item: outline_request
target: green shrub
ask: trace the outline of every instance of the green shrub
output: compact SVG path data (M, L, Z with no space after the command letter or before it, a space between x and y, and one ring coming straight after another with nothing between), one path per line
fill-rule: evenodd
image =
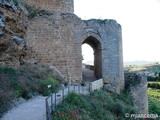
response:
M17 77L19 75L18 71L13 68L9 67L0 67L0 73L5 73L3 74L9 75L7 76L14 78L12 77Z
M148 87L151 88L160 89L160 82L148 82Z
M69 93L67 98L65 99L65 103L66 102L73 105L77 105L82 102L82 100L80 96L76 93L72 92L73 93Z
M149 109L149 113L152 114L156 114L160 115L160 105L159 101L153 98L154 97L149 97L149 107L148 105Z
M33 9L29 14L28 17L30 18L34 18L39 12L37 9Z
M122 92L120 93L122 94L116 94L116 96L119 100L120 99L126 103L132 105L133 103L132 102L132 98L129 94L128 96L128 92L124 91Z
M154 77L148 76L147 79L148 82L160 82L160 77Z
M13 84L12 82L13 91L12 91L15 98L18 98L22 96L24 89L22 85L17 81L16 80Z
M48 78L47 80L40 80L39 82L40 86L40 90L39 91L42 95L46 96L50 94L51 93L58 91L59 87L58 82L57 80L52 78ZM50 88L47 86L52 86Z
M126 114L124 112L124 109L122 105L118 103L116 103L113 108L113 113L114 113L118 116Z
M20 82L18 80L19 73L18 70L12 68L6 67L1 67L0 70L0 74L4 74L2 79L0 80L1 84L0 86L0 90L10 90L10 92L12 92L13 97L18 98L21 96L23 89L23 87L22 87Z

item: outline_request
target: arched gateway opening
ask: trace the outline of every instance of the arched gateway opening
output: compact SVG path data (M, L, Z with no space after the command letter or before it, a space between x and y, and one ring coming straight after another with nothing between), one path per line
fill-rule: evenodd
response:
M95 37L91 36L87 37L83 42L82 45L85 44L87 44L91 46L93 50L94 59L93 62L93 66L91 65L85 65L85 67L83 63L82 65L82 77L84 82L87 81L93 81L97 79L102 78L102 55L101 48L101 44ZM92 73L91 71L93 70L93 76L91 75ZM88 52L86 49L85 52Z

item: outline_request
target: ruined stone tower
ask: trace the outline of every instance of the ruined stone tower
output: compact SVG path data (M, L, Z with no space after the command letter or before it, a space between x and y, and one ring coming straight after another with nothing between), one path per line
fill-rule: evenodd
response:
M124 88L124 76L123 67L122 44L121 26L114 20L96 20L94 19L85 21L76 16L73 12L73 0L22 0L26 3L36 7L42 9L52 12L52 15L45 15L36 17L30 20L30 23L28 27L26 36L28 48L28 53L26 59L31 60L50 65L56 66L62 73L65 77L65 80L71 82L82 82L82 57L81 48L82 44L87 43L93 48L94 52L94 66L95 76L98 78L103 78L105 83L108 88L116 92L118 92Z

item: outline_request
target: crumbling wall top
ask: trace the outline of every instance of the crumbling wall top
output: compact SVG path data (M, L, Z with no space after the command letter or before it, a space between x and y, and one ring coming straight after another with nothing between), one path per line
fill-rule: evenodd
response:
M73 0L23 0L21 1L27 4L35 7L38 8L52 12L68 13L73 13L74 11L74 9Z

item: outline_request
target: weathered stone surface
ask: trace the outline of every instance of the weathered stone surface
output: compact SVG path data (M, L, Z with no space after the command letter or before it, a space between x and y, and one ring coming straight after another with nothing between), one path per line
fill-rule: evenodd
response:
M0 3L0 4L13 9L13 10L17 10L17 8L14 4L12 0L1 0Z
M74 0L20 0L23 2L31 6L33 6L37 8L38 8L52 12L68 13L72 13L74 12L73 1Z
M19 65L23 63L23 57L25 56L26 52L26 42L23 38L24 34L25 36L26 28L28 26L23 26L23 21L27 21L27 18L22 10L21 11L19 7L15 7L18 9L14 9L14 6L11 0L2 0L4 1L0 1L0 6L1 4L0 11L0 65L11 65L15 66ZM23 37L20 37L21 36Z
M54 66L50 66L49 69L53 71L53 76L58 79L60 80L64 80L64 77L62 73Z
M0 29L4 29L5 27L5 20L4 16L0 15Z
M18 6L23 12L24 13L27 15L29 14L24 4L20 2L18 2Z
M101 88L103 87L103 79L100 79L93 82L90 82L90 92Z
M12 42L13 40L17 45L24 44L25 44L25 39L21 37L23 36L15 36L17 35L11 37Z
M0 37L4 36L4 32L0 32Z
M29 22L27 21L22 21L22 23L21 23L24 28L27 29Z
M126 89L130 91L131 94L133 99L133 103L134 107L138 110L139 114L147 114L148 112L148 97L147 88L148 90L147 77L145 76L141 76L137 74L133 73L132 74L130 73L131 74L126 74L125 76L125 80L126 82L125 83Z

